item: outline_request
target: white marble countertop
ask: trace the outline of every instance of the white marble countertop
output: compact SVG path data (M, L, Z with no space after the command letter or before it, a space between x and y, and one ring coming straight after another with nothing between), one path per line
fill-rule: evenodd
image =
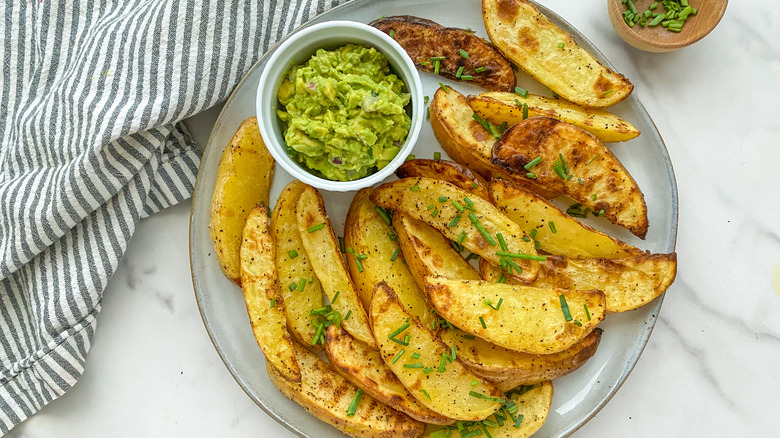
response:
M771 135L780 131L780 4L732 1L719 27L703 40L688 48L665 54L641 53L618 39L609 22L605 2L573 2L569 0L541 0L584 33L636 86L635 91L653 118L666 143L674 165L679 190L678 279L666 295L658 323L638 364L621 389L596 417L575 433L574 437L608 436L612 437L767 436L780 428L780 382L776 370L780 361L780 207L780 141ZM75 388L9 433L8 437L126 437L149 436L188 437L213 436L246 437L293 436L252 402L231 377L212 345L197 309L190 276L188 252L189 201L141 221L118 270L107 289L86 370ZM202 143L216 114L213 110L191 126Z

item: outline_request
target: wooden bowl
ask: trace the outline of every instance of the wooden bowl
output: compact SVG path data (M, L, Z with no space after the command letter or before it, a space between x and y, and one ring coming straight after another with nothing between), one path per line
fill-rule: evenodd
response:
M610 19L615 30L622 39L635 48L650 52L669 52L690 45L700 40L712 31L723 17L729 0L689 0L690 5L697 9L697 14L689 16L682 28L681 32L670 31L660 25L653 27L641 27L638 23L630 28L624 20L622 15L626 8L621 0L608 0L608 7ZM634 0L635 8L642 14L654 0ZM661 1L657 0L659 4L655 11L660 12L664 11Z

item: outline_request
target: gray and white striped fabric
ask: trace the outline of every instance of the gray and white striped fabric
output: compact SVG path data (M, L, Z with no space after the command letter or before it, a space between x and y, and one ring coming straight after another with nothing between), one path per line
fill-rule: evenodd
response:
M82 373L100 309L102 293L124 252L139 219L190 197L200 156L181 120L224 100L248 69L272 44L307 19L345 0L96 0L88 2L57 0L3 0L0 55L0 352L0 435L6 432L73 386Z

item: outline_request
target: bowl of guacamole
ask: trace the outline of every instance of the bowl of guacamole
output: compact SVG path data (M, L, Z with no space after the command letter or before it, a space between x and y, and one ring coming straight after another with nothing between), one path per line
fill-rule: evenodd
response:
M294 177L314 186L328 190L343 191L356 190L382 181L399 167L414 147L423 119L423 98L419 75L405 51L387 35L365 24L347 21L331 21L308 27L292 35L275 50L262 73L257 98L257 113L262 137L277 162Z

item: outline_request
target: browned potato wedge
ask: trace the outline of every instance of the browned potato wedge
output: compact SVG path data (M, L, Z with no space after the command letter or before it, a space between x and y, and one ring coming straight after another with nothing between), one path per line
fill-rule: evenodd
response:
M321 196L315 188L308 186L301 193L297 206L297 218L298 230L307 253L314 272L321 282L323 290L330 301L333 309L339 312L343 316L342 326L355 338L372 346L375 345L368 323L367 315L358 296L341 253Z
M273 176L275 161L266 148L260 135L256 117L251 117L242 123L222 154L218 168L216 182L211 204L209 233L215 249L215 255L220 268L225 276L232 281L240 283L240 266L239 255L244 225L249 212L257 205L268 205L269 190Z
M439 88L435 93L429 108L431 127L442 147L451 159L479 174L486 179L501 178L514 182L532 191L548 198L555 197L555 193L549 191L544 187L527 178L518 176L496 165L491 162L492 150L496 138L481 126L474 118L474 112L463 95L452 89Z
M315 275L298 231L296 208L300 195L307 185L295 179L285 187L276 202L271 221L271 233L274 237L277 245L276 254L276 263L285 312L289 331L299 340L306 345L312 345L316 329L311 322L310 311L323 306L322 289L319 279Z
M500 408L504 402L504 395L498 388L468 371L457 358L452 359L452 350L444 345L433 332L424 327L416 318L407 313L394 292L384 283L380 283L374 292L370 313L374 333L382 358L403 384L421 403L430 409L443 415L457 420L474 421L482 420ZM479 382L475 386L471 383L475 381Z
M438 231L424 222L412 218L400 211L393 215L393 225L398 235L398 240L402 249L410 271L420 288L424 290L425 286L425 277L432 275L439 275L457 279L480 279L480 275L451 245L448 239Z
M293 350L292 341L287 330L283 300L279 290L279 282L275 265L275 246L273 237L269 232L269 220L266 207L262 206L252 210L247 218L240 248L240 267L243 293L250 322L257 342L269 362L286 380L300 382L301 374Z
M401 383L396 376L384 363L378 351L355 339L344 330L332 325L327 330L325 349L328 359L335 368L337 372L380 402L400 411L419 421L434 424L451 424L454 420L432 411L417 401Z
M441 330L438 335L445 344L455 346L460 360L475 373L494 383L503 391L508 391L521 385L530 385L564 376L581 367L596 352L602 333L602 329L596 328L584 338L570 347L558 353L539 355L518 352L500 347L456 329Z
M512 406L511 413L508 408L504 413L507 420L500 422L494 418L490 418L496 426L485 426L485 430L494 438L526 438L531 436L539 430L546 420L552 405L553 389L552 381L544 381L538 385L511 392L509 396L509 401L506 406ZM473 434L482 431L480 426L459 424L458 426L438 427L430 426L423 437L428 438L460 438L466 436L482 436ZM516 405L518 410L513 410ZM464 427L461 431L458 427Z
M373 188L365 188L358 192L353 199L346 217L344 237L348 253L346 257L348 266L362 303L366 309L370 306L372 294L376 285L384 281L395 291L408 311L419 319L427 326L434 321L423 294L406 264L393 228L379 213L376 205L368 199ZM362 260L357 259L364 256Z
M547 87L566 99L580 105L592 107L607 107L623 100L633 91L633 85L626 77L613 71L599 62L588 52L579 46L573 37L555 25L532 4L526 0L482 0L483 20L490 40L511 61Z
M564 194L597 212L603 210L603 216L610 221L627 229L644 240L648 228L647 209L643 195L636 182L618 159L593 135L573 125L546 117L534 117L509 127L493 147L492 163L527 178L528 171L524 167L539 156L542 161L529 170L535 175L534 181L555 193Z
M535 278L538 263L532 259L536 253L533 242L526 235L519 226L504 215L490 202L480 198L469 199L467 192L447 182L428 178L406 178L381 185L371 195L371 200L381 207L403 212L414 218L425 222L438 230L450 240L458 241L472 252L495 263L507 263L514 268L510 274L527 283ZM506 246L503 250L510 254L519 254L523 256L506 257L502 252L503 245L502 238Z
M642 250L607 235L586 225L562 211L546 200L520 187L506 181L494 180L489 185L492 201L505 215L514 221L538 242L540 249L549 253L571 257L589 257L616 258L633 256L643 254ZM555 234L551 229L550 223L554 224Z
M288 382L273 366L267 366L268 374L272 383L286 396L302 406L307 411L323 421L335 427L349 436L372 438L416 437L423 433L425 426L406 415L391 408L377 401L357 388L334 371L331 366L295 342L294 351L301 369L301 383ZM353 415L350 415L350 407L355 399L359 400Z
M540 274L532 285L539 287L550 287L570 289L599 289L605 293L607 309L609 313L630 311L649 303L666 291L676 277L676 253L668 254L647 254L619 259L589 258L577 259L555 256L548 257L547 262L541 263Z
M551 354L565 350L584 338L604 317L606 307L604 293L598 290L582 291L535 287L470 280L453 280L442 277L428 277L426 291L430 301L438 313L455 326L471 334L508 349L534 354Z
M593 134L602 142L620 142L632 139L640 135L640 131L627 121L618 116L601 109L582 107L564 100L531 94L524 97L515 93L501 92L488 92L475 96L468 96L468 101L474 112L484 119L488 119L497 124L506 122L510 125L522 122L525 118L523 116L523 106L528 105L527 117L546 116L573 124Z
M487 182L481 176L473 174L469 169L453 161L445 160L414 159L406 162L396 170L396 174L399 178L418 177L423 177L443 180L455 185L464 190L484 199L489 199L487 188Z
M453 80L467 80L462 77L471 78L467 82L495 91L511 91L517 82L511 64L491 44L476 36L473 32L461 29L444 27L430 20L409 16L394 16L379 19L370 24L393 37L406 51L419 70L434 72L436 63L430 58L443 57L439 62L438 74ZM476 73L475 68L485 68L484 72ZM467 58L461 55L461 51L467 52ZM461 76L457 74L462 66Z

